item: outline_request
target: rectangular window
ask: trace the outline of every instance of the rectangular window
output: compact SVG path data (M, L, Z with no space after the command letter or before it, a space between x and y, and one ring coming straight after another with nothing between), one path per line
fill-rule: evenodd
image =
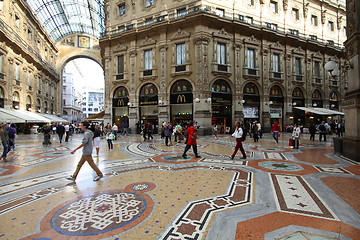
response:
M151 70L152 68L152 60L153 62L152 50L146 50L144 53L144 60L145 70Z
M15 78L18 82L19 78L19 64L15 64Z
M28 85L30 88L32 84L31 83L31 72L28 72Z
M278 3L274 1L271 1L270 4L270 8L273 13L278 13Z
M177 16L178 18L182 18L182 17L186 16L186 9L185 8L177 10Z
M299 9L293 8L292 11L292 18L295 20L299 20Z
M183 44L177 44L176 47L176 64L178 65L182 65L186 64L186 47L185 43L181 43Z
M145 25L149 25L153 23L153 18L150 18L145 20Z
M311 20L312 25L314 26L318 26L318 17L316 15L312 15Z
M127 12L126 11L125 3L121 3L123 4L118 5L119 16L123 15Z
M117 74L120 74L124 73L124 55L119 55L121 56L117 56Z
M247 51L247 67L253 69L255 68L255 50L253 49L248 48Z
M246 3L250 5L254 5L254 0L246 0Z
M41 89L41 79L42 78L38 77L38 87L37 85L39 92Z
M27 34L28 40L31 40L32 33L30 29L28 29Z
M92 108L88 108L88 111L92 111Z
M295 59L295 75L302 75L302 67L301 58L297 57Z
M152 0L145 0L145 7L149 7L153 5L154 3L154 1Z
M343 28L343 33L345 37L347 36L346 31L346 27Z
M15 26L18 27L19 27L20 23L20 19L16 14L15 17Z
M226 63L226 45L222 43L218 43L217 46L217 63L220 64L225 65Z
M225 16L225 12L224 9L216 8L216 12L215 10L216 14L217 15L220 17L224 17Z
M249 24L253 24L253 17L246 16L245 21L245 22Z
M319 78L321 77L320 66L320 61L314 61L314 74L315 78Z
M0 11L3 10L3 0L0 0Z
M273 63L272 61L273 67L273 72L280 72L280 55L278 54L273 54L272 59Z
M331 21L328 22L328 27L330 31L334 31L334 23Z
M3 65L2 67L3 61L3 56L4 55L0 54L0 73L4 72L3 71Z

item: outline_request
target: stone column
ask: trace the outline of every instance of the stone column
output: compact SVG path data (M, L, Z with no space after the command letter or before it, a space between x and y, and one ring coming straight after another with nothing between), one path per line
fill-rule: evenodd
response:
M159 92L160 90L159 97L158 117L159 129L163 122L167 122L171 120L170 117L170 94L167 94L167 50L168 46L164 43L159 46L160 54L160 87ZM160 105L160 101L161 99L162 103Z
M138 100L136 97L136 58L137 52L134 48L129 51L130 55L130 65L129 88L130 89L129 96L129 103L130 101L129 110L129 133L130 131L130 134L132 129L136 130L136 123L139 118L138 115Z
M269 103L270 99L269 86L269 73L268 60L268 56L269 50L267 49L262 49L261 53L262 55L262 72L263 88L263 92L262 96L260 100L261 110L262 110L260 122L261 122L263 132L270 132L271 130L271 124L270 119L271 121L270 111L270 107Z
M196 64L195 79L196 88L194 92L193 98L193 109L194 121L196 121L200 127L199 132L198 130L199 135L211 135L211 105L206 99L211 98L211 94L208 77L209 75L208 50L209 38L204 36L200 36L194 39L195 43L195 52ZM195 101L196 98L199 98L200 102Z
M111 59L109 55L107 54L104 59L103 61L103 65L105 80L104 102L105 108L104 120L104 124L111 123L109 124L113 125L112 118L112 99L110 91L112 81L111 80ZM108 47L106 52L109 52L109 48Z
M360 146L360 1L356 0L347 0L346 12L347 22L347 36L348 38L345 43L348 57L352 66L348 73L348 78L349 82L348 87L348 91L345 95L345 99L342 104L345 111L345 136L343 139L343 155L353 160L360 161L360 156L359 152Z
M235 65L234 70L235 86L233 97L233 109L234 113L233 120L233 126L236 120L237 121L243 121L244 119L243 110L243 106L241 103L242 98L243 100L243 95L241 89L242 66L241 63L241 52L242 46L240 42L237 42L234 47L235 53Z

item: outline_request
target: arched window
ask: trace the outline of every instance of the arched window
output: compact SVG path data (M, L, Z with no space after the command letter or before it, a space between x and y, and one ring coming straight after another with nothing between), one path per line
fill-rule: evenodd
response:
M18 102L20 102L20 96L18 92L16 90L13 94L13 101Z
M222 80L216 80L213 84L211 89L213 93L223 93L230 94L232 93L231 90L230 86L226 81Z
M4 108L4 101L5 103L4 96L5 96L4 91L2 87L0 87L0 108Z
M171 94L175 94L188 93L192 93L192 87L189 81L185 80L180 80L176 82L175 82L172 87L171 90Z
M51 114L54 114L54 104L52 103L51 102L50 107Z
M41 110L41 103L39 98L37 98L36 103L36 109L39 113Z
M67 116L68 115L67 111L64 110L63 113L63 115Z
M26 104L30 104L31 106L31 97L28 95L26 98Z
M48 102L46 100L44 103L45 113L47 113L48 109Z
M282 91L280 87L276 85L275 85L271 88L270 92L270 96L274 96L281 97L283 96Z
M247 83L244 88L243 92L245 93L243 94L254 95L259 95L259 93L258 89L254 83Z
M314 99L321 100L322 98L322 96L319 90L314 90L314 91L312 95L312 99Z
M122 87L119 87L115 90L114 95L113 99L114 98L119 98L128 97L129 93L128 95L128 91L125 87L121 86Z
M295 88L293 91L293 92L292 96L296 98L304 98L304 96L302 90L299 88Z
M336 93L335 92L331 92L329 97L330 99L330 101L338 101L338 97Z
M158 90L156 86L154 84L150 83L143 85L140 91L140 96L152 95L156 95L158 94Z

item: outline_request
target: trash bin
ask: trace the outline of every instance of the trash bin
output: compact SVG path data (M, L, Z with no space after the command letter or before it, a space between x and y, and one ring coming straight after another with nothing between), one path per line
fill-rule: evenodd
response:
M342 138L338 137L334 137L333 139L334 145L334 153L341 154L342 154Z

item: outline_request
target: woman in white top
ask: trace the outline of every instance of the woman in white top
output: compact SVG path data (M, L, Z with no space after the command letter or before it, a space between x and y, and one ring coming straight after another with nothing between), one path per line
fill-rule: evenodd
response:
M234 159L235 156L239 149L240 149L241 152L243 156L241 159L246 159L246 155L242 145L242 139L243 131L241 127L240 128L240 124L237 120L235 123L235 130L231 137L229 138L233 137L237 139L236 140L237 144L236 143L235 149L233 153L229 158Z
M295 124L292 134L293 144L294 148L298 149L299 147L299 142L301 130L299 126L296 124Z

